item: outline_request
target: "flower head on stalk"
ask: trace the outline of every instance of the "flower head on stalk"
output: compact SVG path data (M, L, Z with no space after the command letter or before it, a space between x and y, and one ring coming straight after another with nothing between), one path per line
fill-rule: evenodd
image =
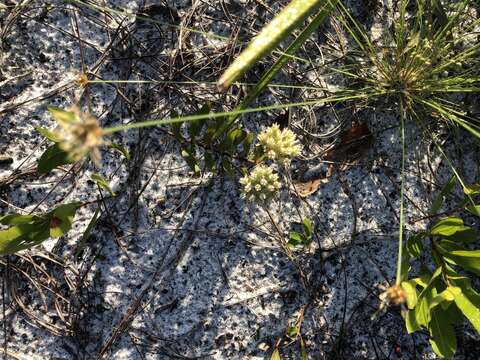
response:
M69 154L70 159L74 161L80 161L85 155L90 155L90 157L95 164L100 165L101 159L101 154L98 148L104 144L103 135L103 130L99 125L97 119L90 114L82 112L78 107L74 106L68 110L69 111L50 107L49 111L60 126L60 128L57 132L60 148Z
M247 199L248 201L260 203L265 203L272 199L276 193L277 193L281 186L278 175L274 173L273 168L262 165L260 165L255 167L251 173L241 178L240 181L243 187L242 192L242 197Z
M281 164L289 163L292 158L299 155L301 150L301 145L297 142L296 135L291 130L287 129L281 130L278 124L273 124L273 125L263 130L258 136L258 146L260 146L267 157L272 160L276 161Z

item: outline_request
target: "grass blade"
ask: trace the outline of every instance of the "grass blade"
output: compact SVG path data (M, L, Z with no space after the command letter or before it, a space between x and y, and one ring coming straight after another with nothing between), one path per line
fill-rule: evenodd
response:
M400 97L400 112L401 126L400 126L402 146L401 173L401 181L399 225L399 233L398 256L397 263L396 284L400 285L402 281L404 281L408 274L405 274L405 264L403 251L404 251L403 237L404 219L404 201L405 179L405 146L406 148L405 139L405 117L406 117L404 105L404 99Z
M267 25L263 29L258 36L253 39L247 47L227 69L218 82L219 89L224 91L228 89L232 83L241 76L260 59L277 47L279 43L283 40L311 14L320 7L324 0L293 0Z
M269 86L270 83L275 76L298 50L318 27L322 24L333 9L330 2L328 2L312 21L291 44L284 53L267 71L242 102L234 111L242 110L248 107L265 88ZM234 114L229 116L227 121L218 129L214 136L214 139L218 138L225 131L238 119L241 114Z

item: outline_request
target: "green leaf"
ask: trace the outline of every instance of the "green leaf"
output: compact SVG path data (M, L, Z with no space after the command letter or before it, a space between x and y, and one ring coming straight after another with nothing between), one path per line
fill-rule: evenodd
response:
M231 155L234 151L234 147L231 135L230 136L231 132L230 131L220 143L217 147L218 151L225 153L230 153Z
M438 267L429 280L426 287L422 291L418 297L417 304L414 309L415 315L415 320L418 325L427 327L431 319L430 308L430 304L434 297L436 296L437 292L434 285L437 279L441 273L441 267Z
M219 118L215 119L212 119L207 121L207 128L204 135L203 140L203 141L207 146L211 146L213 141L214 136L217 131L225 120L224 118Z
M474 273L480 276L480 250L458 250L448 251L442 250L442 253L446 259L451 260L454 264Z
M4 225L14 225L30 223L40 220L41 218L35 215L28 215L10 214L12 215L8 215L1 217L0 218L0 223Z
M266 159L265 153L262 146L254 146L253 151L251 154L250 159L252 161L258 164L264 162Z
M449 283L453 286L458 287L465 290L466 289L471 288L471 281L468 277L464 276L462 276L455 271L452 267L447 264L445 264L445 271L448 277Z
M254 138L254 137L253 133L249 132L246 137L242 144L242 151L241 156L245 158L247 158L249 154Z
M427 287L432 275L431 273L425 273L420 277L414 278L410 280L409 281L420 287L425 288Z
M444 236L445 239L456 242L471 243L476 241L479 235L477 232L469 227L465 227L467 228L458 231L452 235L448 236Z
M447 319L448 322L453 325L460 325L464 323L465 319L464 315L463 314L455 303L456 302L451 302L453 303L450 303L447 309L444 309L444 315Z
M410 334L415 332L421 330L421 326L417 323L415 310L409 310L404 313L405 322L407 331Z
M221 163L222 165L223 170L227 173L227 175L234 179L235 176L235 170L232 165L229 159L227 158L223 158Z
M1 218L3 224L16 224L9 228L0 232L0 254L11 254L29 248L38 244L50 237L59 237L68 231L71 227L76 210L81 206L80 203L62 204L44 216L28 215L9 215Z
M480 295L470 288L468 289L462 289L459 295L454 298L455 303L464 315L471 323L479 334L480 332Z
M244 141L247 136L247 133L243 130L236 128L238 129L233 129L229 131L223 140L217 147L218 151L228 153L230 154L234 154L236 150L236 147Z
M442 240L438 242L436 242L437 246L437 248L442 254L453 251L464 250L468 250L463 244L449 240Z
M303 221L303 228L305 235L305 236L307 239L311 239L313 236L313 225L309 218L305 218Z
M50 140L53 142L57 143L61 141L61 139L53 132L45 128L37 126L36 128L35 126L35 130L41 134L41 135Z
M407 240L407 244L406 246L408 254L413 258L420 256L420 255L423 250L423 240L427 234L424 232L420 232L411 237Z
M131 157L129 152L127 148L119 144L115 143L109 143L108 146L108 148L115 150L121 153L124 157L126 161L130 161ZM181 124L179 123L174 123L177 124Z
M290 247L294 247L300 245L304 243L304 239L303 235L297 232L293 231L289 233L289 239L288 244Z
M207 151L205 151L204 155L204 159L206 170L210 171L214 171L215 169L215 161L213 156L211 152Z
M287 330L286 335L291 338L297 338L295 337L299 334L299 330L300 330L298 326L290 326Z
M413 281L405 281L401 283L401 288L405 291L407 298L407 306L410 310L414 309L417 303L418 299L418 295L416 287L416 283Z
M437 308L432 311L432 317L431 321L429 325L430 337L431 335L430 342L435 353L438 355L449 359L453 357L456 351L457 346L455 333L452 325L448 321L441 310L442 309Z
M471 206L466 206L465 209L472 214L478 217L480 217L480 205L474 205L476 206L469 205Z
M104 189L109 192L111 196L115 197L116 195L111 188L108 182L102 175L96 173L91 176L92 179L99 187Z
M430 311L432 311L436 306L441 305L443 309L449 308L448 307L449 303L451 303L454 299L457 293L457 288L455 287L449 287L437 295L433 298L429 305Z
M235 147L239 145L244 141L247 136L247 132L241 129L234 129L228 133L228 136L231 137L232 141L232 142Z
M275 348L270 358L270 360L281 360L280 352L279 352L278 348Z
M478 183L476 184L466 185L463 189L464 193L471 196L480 194L480 183Z
M37 169L40 174L45 174L59 166L74 163L70 158L68 153L62 150L57 143L48 148L42 155L38 161Z
M32 224L18 224L20 225L13 226L5 230L0 231L0 254L7 254L15 252L15 248L24 236L28 233L32 231Z
M31 247L48 238L48 222L40 222L20 224L11 227L5 230L0 231L0 254L3 255L12 254L21 250Z
M454 217L448 217L450 218L445 218L438 221L432 228L430 232L431 235L444 236L450 236L454 234L459 231L463 231L469 228L465 226L464 227L462 218Z
M63 204L59 206L51 212L50 223L50 236L55 238L63 235L68 232L71 228L74 218L75 214L77 210L81 205L80 203L71 203L69 204Z
M188 130L191 141L193 141L194 140L196 136L198 136L202 128L206 122L205 120L196 120L191 122L190 121ZM205 115L210 113L211 108L210 104L207 103L199 110L192 115Z
M62 122L71 123L76 121L76 115L75 113L71 111L67 111L59 108L53 107L49 107L48 110L51 114L52 116L57 122L62 123Z
M437 214L440 209L442 206L444 201L444 197L452 190L457 181L457 179L456 175L453 175L441 190L440 192L434 200L430 209L430 214Z
M194 173L196 176L200 175L201 170L198 164L198 162L194 154L196 149L192 148L188 149L183 148L181 152L182 157L184 158L190 168Z

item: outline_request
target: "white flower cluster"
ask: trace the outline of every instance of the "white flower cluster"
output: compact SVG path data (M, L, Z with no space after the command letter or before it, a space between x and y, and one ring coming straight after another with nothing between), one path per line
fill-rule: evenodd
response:
M272 168L263 165L259 165L249 174L240 179L240 182L243 186L242 196L248 200L254 202L264 203L271 199L281 187L278 175L274 172Z
M288 163L290 159L300 154L301 148L300 144L297 142L295 134L289 129L285 129L281 130L278 124L273 124L272 126L262 131L258 136L258 145L262 147L267 157L268 158L282 164Z
M298 156L302 148L297 142L295 134L291 130L287 129L281 130L278 124L273 124L272 126L262 131L258 136L258 146L261 151L261 156L266 155L267 158L281 165L287 165L293 157ZM242 197L252 202L256 202L264 204L271 200L280 189L281 185L278 174L274 170L273 166L259 165L254 168L252 172L239 180L243 187L242 192Z

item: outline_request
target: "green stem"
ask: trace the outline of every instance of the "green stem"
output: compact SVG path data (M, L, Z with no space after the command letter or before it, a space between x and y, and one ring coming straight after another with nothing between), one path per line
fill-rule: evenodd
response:
M404 197L405 175L405 115L404 100L403 96L400 96L400 116L401 126L400 126L402 146L401 174L400 206L399 223L399 234L398 251L397 266L396 281L396 285L400 285L402 281L403 259L403 252L404 248L403 239L404 217Z
M373 94L365 94L341 96L337 97L333 96L333 97L284 104L279 104L255 108L241 109L232 111L212 113L205 114L184 116L165 119L157 119L117 126L103 129L105 135L127 130L155 126L165 125L175 123L200 120L212 119L225 117L230 115L251 113L281 109L305 106L312 105L316 105L349 100L369 97ZM388 93L388 91L384 91L372 95L380 95Z

